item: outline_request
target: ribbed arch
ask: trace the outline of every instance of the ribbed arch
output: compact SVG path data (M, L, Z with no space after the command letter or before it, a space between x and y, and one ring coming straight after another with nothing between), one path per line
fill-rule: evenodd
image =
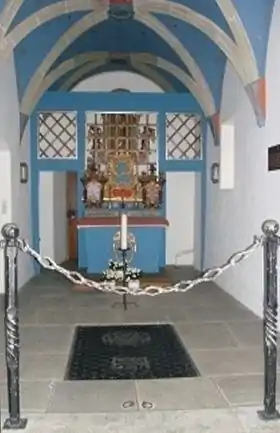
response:
M257 65L253 50L244 26L232 1L233 0L216 0L234 36L235 42L216 24L208 18L190 8L179 3L164 1L159 2L155 0L151 2L137 4L137 1L134 6L135 11L141 13L156 13L169 15L175 18L183 21L197 28L207 35L224 53L233 64L245 85L259 78ZM100 8L101 3L97 0L83 0L77 1L65 0L46 7L34 13L17 26L9 33L5 35L4 45L8 50L14 47L31 32L44 23L58 17L63 14L76 11L86 11L95 8ZM24 0L12 0L11 5L8 4L2 13L1 26L6 32ZM107 11L107 5L103 6Z
M30 110L31 101L35 99L38 92L40 92L40 88L42 81L54 63L67 47L71 44L80 36L90 28L106 19L106 12L102 9L87 15L71 26L65 33L56 43L48 55L44 59L39 68L37 68L26 89L21 102L21 112L25 114L29 114ZM176 37L157 19L149 15L138 13L134 18L149 27L165 41L179 56L190 72L197 79L191 79L194 83L192 87L198 94L198 99L202 99L200 94L206 93L206 97L210 102L210 106L215 107L214 99L210 89L200 69L188 52ZM196 93L193 97L197 97ZM217 110L213 109L214 113Z
M163 77L156 71L150 68L145 65L138 64L140 65L135 65L131 72L135 72L144 77L149 79L162 89L164 92L168 92L175 91L171 84ZM92 64L85 64L75 71L73 75L66 80L61 87L60 90L65 91L70 91L77 85L85 79L89 78L90 76L97 75L92 67Z

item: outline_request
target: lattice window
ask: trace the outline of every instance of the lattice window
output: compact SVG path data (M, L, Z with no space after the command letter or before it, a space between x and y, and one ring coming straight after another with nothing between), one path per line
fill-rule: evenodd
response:
M166 158L169 160L186 160L201 159L202 154L201 147L202 136L201 129L201 120L199 116L193 114L173 113L166 113Z
M148 164L157 164L158 156L157 131L157 113L111 113L87 112L86 133L87 138L86 153L86 164L93 160L97 165L105 168L107 164L109 154L115 151L123 150L135 155L137 162L137 171L146 170Z
M41 112L38 116L38 136L37 140L38 146L38 158L43 159L72 159L77 158L77 129L76 112Z

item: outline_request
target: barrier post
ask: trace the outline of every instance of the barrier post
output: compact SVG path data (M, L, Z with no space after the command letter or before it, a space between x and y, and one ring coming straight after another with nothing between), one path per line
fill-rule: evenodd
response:
M277 329L278 325L277 321L278 305L277 262L277 257L279 242L279 237L277 234L279 230L279 224L273 220L267 220L262 225L262 230L265 236L263 245L264 249L263 255L264 269L264 312L263 325L264 347L264 409L258 412L259 417L264 420L272 420L280 418L280 415L276 408L276 393L277 371Z
M19 330L18 307L18 245L19 229L15 224L11 223L3 226L2 230L2 234L4 238L4 267L5 277L4 281L5 287L5 314L4 319L5 333L7 379L8 401L8 410L9 414L4 424L4 429L24 429L27 423L27 419L21 418L20 413L19 356Z

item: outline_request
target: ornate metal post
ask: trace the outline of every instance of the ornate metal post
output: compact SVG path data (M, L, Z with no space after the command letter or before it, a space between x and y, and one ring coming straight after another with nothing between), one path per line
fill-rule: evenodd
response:
M121 250L122 255L123 271L123 277L122 281L123 287L125 287L127 283L126 278L127 280L127 250ZM123 294L123 304L124 310L127 310L128 305L127 304L127 293Z
M7 380L8 394L8 405L9 415L4 424L4 429L25 429L28 420L20 417L19 363L19 336L18 313L18 245L19 229L15 224L11 223L3 226L2 233L5 242L4 247L5 292L5 315L4 319L5 329L6 351Z
M265 364L264 379L264 410L258 412L260 418L264 420L269 420L278 419L280 415L276 408L276 391L277 369L277 311L278 307L277 290L277 252L280 238L277 234L279 230L279 224L273 220L266 220L262 226L262 230L265 236L264 245L264 318L263 322L264 328L264 360Z

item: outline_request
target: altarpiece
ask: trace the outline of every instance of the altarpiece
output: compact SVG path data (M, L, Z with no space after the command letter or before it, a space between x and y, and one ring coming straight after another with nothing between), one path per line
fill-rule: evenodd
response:
M164 175L158 170L158 150L156 128L156 121L150 122L151 114L139 113L94 113L93 120L87 124L87 135L88 143L86 161L86 169L81 180L84 187L83 199L87 210L113 208L115 204L123 202L135 208L152 209L158 209L162 202L162 193L165 180Z

